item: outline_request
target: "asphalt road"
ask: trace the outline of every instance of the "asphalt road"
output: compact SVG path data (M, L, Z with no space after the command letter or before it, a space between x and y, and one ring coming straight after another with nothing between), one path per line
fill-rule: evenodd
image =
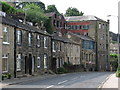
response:
M10 85L5 88L41 88L45 89L54 88L98 88L101 83L110 75L113 73L110 72L81 72L77 73L72 73L66 74L56 75L51 77L43 78L45 79L40 79L28 82L24 82L19 84L11 85Z

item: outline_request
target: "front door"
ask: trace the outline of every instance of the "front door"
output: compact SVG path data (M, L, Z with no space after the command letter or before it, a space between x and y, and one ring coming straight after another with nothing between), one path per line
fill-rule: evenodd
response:
M29 54L29 74L32 75L32 56L33 55Z
M28 74L29 72L29 61L27 56L25 56L25 74Z
M53 58L52 61L52 66L51 64L52 68L52 69L55 73L56 69L56 58Z

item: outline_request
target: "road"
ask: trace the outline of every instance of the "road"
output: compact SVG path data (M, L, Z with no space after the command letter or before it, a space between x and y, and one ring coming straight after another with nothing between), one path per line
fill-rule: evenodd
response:
M110 75L113 73L109 72L80 72L78 73L73 73L65 74L57 75L50 77L45 78L32 81L28 82L24 82L19 84L11 85L10 85L5 88L41 88L45 89L52 88L98 88L101 83Z

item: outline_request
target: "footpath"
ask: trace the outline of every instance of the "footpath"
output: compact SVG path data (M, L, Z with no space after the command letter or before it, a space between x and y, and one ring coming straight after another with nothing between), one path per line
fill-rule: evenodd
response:
M53 74L48 74L44 75L40 75L36 76L38 75L32 76L31 75L26 77L16 78L4 80L3 79L2 84L0 81L0 88L6 87L8 85L12 85L21 83L30 82L31 82L35 80L43 79L49 77L56 76L54 75L58 76L55 74L51 75Z
M102 84L100 88L102 88L102 90L120 90L120 78L116 77L116 74L115 73L111 75L107 78L106 79Z

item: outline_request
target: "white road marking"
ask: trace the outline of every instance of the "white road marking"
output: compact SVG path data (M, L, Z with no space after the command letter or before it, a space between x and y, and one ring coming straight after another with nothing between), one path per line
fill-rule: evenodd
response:
M67 82L69 80L64 80L64 81L57 83L60 84Z
M78 78L76 77L72 79L70 80L74 80Z
M51 85L45 88L50 88L54 86L55 85Z

